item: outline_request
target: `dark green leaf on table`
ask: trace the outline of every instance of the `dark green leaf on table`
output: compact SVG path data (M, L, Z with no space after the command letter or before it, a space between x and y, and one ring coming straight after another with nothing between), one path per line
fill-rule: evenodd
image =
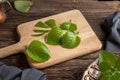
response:
M35 61L40 62L44 62L50 59L50 52L46 45L40 41L36 40L33 40L27 48L26 52L29 57L30 58Z
M36 34L31 35L33 36L37 36L35 37L40 36L41 36L50 31L48 30L42 30L34 29L34 31Z
M14 2L14 6L17 11L22 12L28 12L28 11L33 4L31 1L25 0L15 0Z
M44 31L43 33L33 34L32 36L38 37L44 35L45 33Z
M56 26L57 26L55 20L53 19L49 19L51 20L48 20L44 23L46 24L50 27L52 28Z
M51 30L44 30L34 29L34 32L39 33L45 32L49 32Z
M72 24L69 20L69 22L64 22L64 23L60 25L60 28L63 30L68 30L73 31L77 30L77 25L73 23Z
M63 33L61 29L60 28L56 26L57 27L52 28L52 29L48 34L45 39L45 42L50 45L56 45L60 44L60 41Z
M65 48L69 48L69 49L77 47L80 43L81 40L79 36L73 32L69 31L65 33L62 38L62 46Z
M44 28L48 28L50 27L46 24L40 21L36 23L35 26L38 27Z

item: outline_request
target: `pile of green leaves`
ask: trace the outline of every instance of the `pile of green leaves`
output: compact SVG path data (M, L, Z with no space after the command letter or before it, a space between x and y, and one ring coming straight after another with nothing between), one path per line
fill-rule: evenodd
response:
M115 56L116 55L111 52L105 51L101 51L100 55L99 56L99 68L102 74L101 75L99 78L99 80L120 80L120 58Z
M69 49L77 47L80 43L80 41L81 41L79 36L78 35L75 31L77 30L77 28L76 24L75 24L70 21L62 23L60 26L57 25L54 19L49 19L51 20L48 20L44 22L42 22L40 21L35 24L36 25L34 26L39 28L32 30L36 33L31 36L33 36L37 37L42 35L46 33L47 33L47 36L45 38L45 42L50 45L61 45L65 48L69 48ZM28 57L35 61L40 62L44 62L50 59L50 52L46 45L42 42L37 40L33 40L27 48L26 53L27 51L27 55L30 56Z
M35 24L36 27L45 28L50 28L49 30L45 30L41 29L43 30L39 29L35 29L34 31L36 34L31 35L34 36L40 36L46 33L48 33L46 37L45 38L45 42L50 45L60 45L64 47L64 48L68 48L71 49L77 47L80 43L81 40L76 31L77 30L77 26L76 24L71 22L72 21L64 22L60 25L60 26L56 24L55 20L53 19L49 19L51 20L48 20L44 22L39 21L39 22Z

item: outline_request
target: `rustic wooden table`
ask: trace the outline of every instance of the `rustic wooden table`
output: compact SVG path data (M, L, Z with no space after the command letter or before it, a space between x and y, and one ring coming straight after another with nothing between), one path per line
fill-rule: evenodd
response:
M0 48L16 43L18 40L18 38L16 32L16 26L22 23L36 19L41 18L52 15L58 13L74 9L79 9L83 14L99 38L103 44L104 47L106 36L104 32L101 28L100 24L103 22L105 17L111 14L120 8L120 2L118 1L105 1L87 0L32 0L34 1L34 5L33 6L29 12L24 14L17 12L14 10L12 10L7 13L8 18L7 19L4 24L0 24ZM44 69L40 71L44 71L46 73L49 80L81 80L77 78L84 72L84 71L91 62L95 60L98 56L98 52L94 52L94 53L80 57L61 63L45 69ZM0 61L8 65L15 66L19 68L24 69L29 68L29 66L25 57L24 54L18 54L2 59Z

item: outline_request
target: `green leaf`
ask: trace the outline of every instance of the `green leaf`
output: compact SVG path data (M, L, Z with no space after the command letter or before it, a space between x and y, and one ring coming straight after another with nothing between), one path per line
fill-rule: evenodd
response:
M110 77L113 73L110 69L104 72L101 73L107 77Z
M48 20L45 22L48 26L52 28L56 26L57 26L55 20L53 19L49 19L51 20Z
M120 71L120 58L116 58L118 59L115 61L115 68Z
M115 54L112 53L104 50L100 52L102 53L99 54L99 63L104 62L108 62L113 68L115 66L115 62L117 58L116 58Z
M76 36L78 35L70 31L69 31L65 33L62 38L62 45L64 48L68 48L71 49L77 47L80 43L81 40L79 36Z
M60 41L63 33L61 29L59 27L56 27L52 28L52 29L48 34L46 37L45 42L50 45L56 45L60 44Z
M34 34L31 36L37 36L35 37L40 36L41 36L50 31L48 30L42 30L34 29L34 33L35 32L40 34Z
M99 65L99 67L100 71L105 72L109 71L111 67L110 63L106 62L101 62Z
M101 75L98 80L109 80L109 77L105 76L106 75Z
M77 30L77 25L73 23L72 24L69 20L69 22L65 22L62 24L61 24L60 28L63 30L68 30L73 31Z
M76 31L77 29L77 25L73 23L71 23L70 28L69 30L72 31Z
M114 76L111 76L109 80L115 80Z
M38 33L45 32L45 33L51 31L49 30L42 30L34 29L34 32Z
M40 21L36 23L35 26L38 27L44 28L48 28L50 27L46 24Z
M39 37L37 36L41 36L46 33L41 33L39 34L34 34L31 36Z
M40 62L44 62L50 59L50 52L46 45L40 41L36 40L33 40L27 48L26 53L27 51L27 55L30 56L28 57L35 61Z
M72 22L64 22L64 23L60 25L60 28L63 30L69 30L71 23Z
M22 12L28 12L28 11L32 5L33 3L31 1L25 0L15 0L14 2L14 6L17 11Z
M120 80L120 72L115 72L115 74L113 74L110 78L110 80Z

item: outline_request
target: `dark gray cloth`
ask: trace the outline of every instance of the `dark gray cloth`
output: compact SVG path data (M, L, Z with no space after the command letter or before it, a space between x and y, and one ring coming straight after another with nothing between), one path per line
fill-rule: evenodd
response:
M119 11L117 12L116 12L112 15L108 16L105 20L105 21L104 25L106 29L109 34L106 44L105 50L111 51L114 52L120 52L120 11Z
M36 69L32 68L27 69L23 70L23 71L18 68L11 66L7 66L4 64L0 62L0 80L49 80L45 77L47 76L42 72Z

